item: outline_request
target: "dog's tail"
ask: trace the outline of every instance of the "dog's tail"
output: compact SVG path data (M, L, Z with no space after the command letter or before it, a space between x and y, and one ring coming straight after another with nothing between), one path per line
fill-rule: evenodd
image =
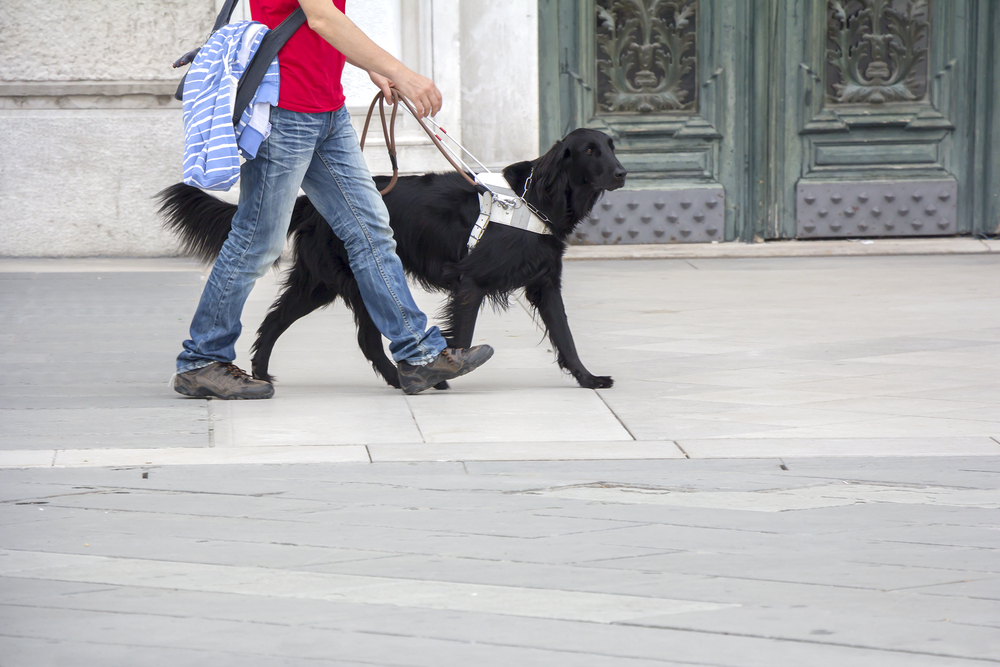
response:
M177 183L159 192L155 197L161 204L159 211L164 218L164 226L179 237L183 254L208 263L214 262L229 234L237 206L219 199L195 187L182 183Z

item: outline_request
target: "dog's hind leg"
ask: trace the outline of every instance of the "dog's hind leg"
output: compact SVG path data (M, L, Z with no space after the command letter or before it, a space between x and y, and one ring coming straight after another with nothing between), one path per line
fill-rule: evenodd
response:
M304 275L294 269L286 282L286 287L272 305L257 332L257 337L251 348L252 358L252 373L255 378L273 381L269 373L269 359L277 339L297 320L314 311L331 303L339 295L332 285L322 284L310 288L304 281Z
M363 354L371 363L375 371L391 386L395 388L400 388L397 366L386 356L382 335L372 319L364 303L356 282L345 285L344 298L349 308L353 311L357 328L357 340Z

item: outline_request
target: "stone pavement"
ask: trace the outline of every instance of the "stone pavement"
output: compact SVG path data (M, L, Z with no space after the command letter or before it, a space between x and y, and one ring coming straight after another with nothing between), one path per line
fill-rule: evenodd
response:
M567 263L564 294L577 345L590 371L616 377L612 390L584 391L560 373L544 338L519 301L506 313L483 313L476 337L498 349L493 360L446 391L407 397L381 384L356 349L350 316L340 304L300 321L280 340L272 360L277 396L266 402L201 401L176 397L165 384L204 280L201 268L181 260L0 260L0 665L724 665L960 666L1000 663L1000 254L959 239L934 255L776 257L706 258L726 249L687 250L686 258L621 261L587 258ZM246 310L240 362L277 287L273 275L257 285ZM845 254L832 245L810 244L804 254ZM419 294L420 304L433 313L439 298Z

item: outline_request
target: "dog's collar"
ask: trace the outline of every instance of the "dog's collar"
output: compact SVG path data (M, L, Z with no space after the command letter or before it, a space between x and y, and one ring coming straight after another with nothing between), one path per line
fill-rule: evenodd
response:
M480 214L472 230L467 246L470 251L475 248L489 223L493 222L521 229L543 235L552 235L551 229L535 210L523 198L516 195L501 173L483 172L476 175L476 181L487 190L480 194Z

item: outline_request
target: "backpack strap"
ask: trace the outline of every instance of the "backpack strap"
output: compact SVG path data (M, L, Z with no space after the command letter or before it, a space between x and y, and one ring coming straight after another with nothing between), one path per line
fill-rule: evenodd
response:
M218 30L229 22L233 13L238 0L226 0L226 1L220 11L212 30L213 33Z
M237 124L264 77L271 62L287 41L306 20L304 12L300 6L280 24L264 36L238 84L234 107L233 125ZM212 30L212 34L229 22L238 0L226 0L217 18ZM189 52L173 63L173 68L179 68L192 62L201 47ZM183 92L186 76L182 77L174 96L179 101L183 100Z
M223 5L212 29L210 35L214 33L229 22L233 13L238 0L226 0ZM175 69L189 64L194 60L201 47L198 47L182 56L171 65ZM175 92L174 97L177 101L182 101L183 97L183 91L186 78L186 74L182 78Z
M288 40L306 21L306 16L300 5L280 24L264 36L253 57L247 66L238 83L234 106L233 125L237 124L256 92L265 75L270 64L278 53Z

